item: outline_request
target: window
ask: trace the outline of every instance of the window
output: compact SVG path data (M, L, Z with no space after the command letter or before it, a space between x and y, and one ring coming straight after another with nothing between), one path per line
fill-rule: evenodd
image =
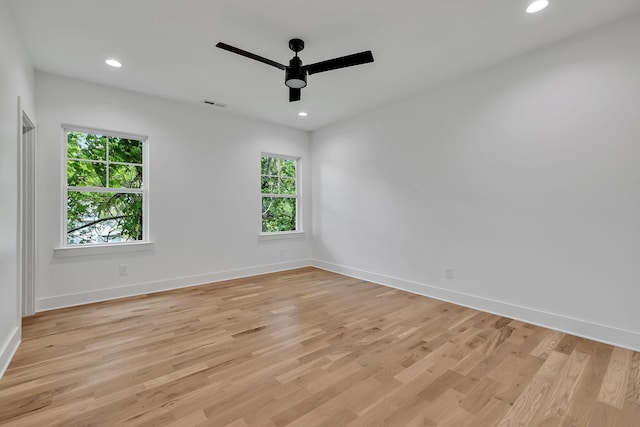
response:
M298 158L267 154L263 154L261 158L261 186L262 208L262 233L300 231L298 181Z
M66 207L64 218L65 224L63 242L65 246L105 244L145 241L146 236L145 230L146 220L146 203L147 199L145 173L146 137L133 137L100 131L65 127L66 139L66 182L64 198Z

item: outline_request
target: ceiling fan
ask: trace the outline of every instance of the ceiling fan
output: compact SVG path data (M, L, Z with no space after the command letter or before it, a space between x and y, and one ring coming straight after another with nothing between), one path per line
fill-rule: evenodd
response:
M298 57L298 53L304 49L304 41L297 38L289 40L289 47L296 55L291 59L288 66L221 42L217 43L216 47L253 59L280 69L285 71L285 84L289 89L289 101L292 102L301 100L301 89L307 86L307 75L358 65L373 62L374 59L371 51L365 51L308 65L303 65L302 60Z

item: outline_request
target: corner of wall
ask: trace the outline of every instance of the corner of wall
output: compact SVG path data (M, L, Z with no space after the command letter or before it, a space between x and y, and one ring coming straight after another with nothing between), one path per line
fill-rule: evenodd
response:
M21 341L21 327L16 327L11 335L7 339L0 348L0 378L2 378L15 354Z

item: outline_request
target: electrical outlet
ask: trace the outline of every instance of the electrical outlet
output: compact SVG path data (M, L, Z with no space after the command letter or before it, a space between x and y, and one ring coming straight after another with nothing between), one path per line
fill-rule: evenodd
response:
M445 278L448 279L454 279L454 271L452 268L448 268L446 269L445 270Z
M127 264L123 264L119 266L119 275L122 276L126 276L128 273L128 266Z
M280 249L280 256L284 256L285 255L285 251L284 249Z

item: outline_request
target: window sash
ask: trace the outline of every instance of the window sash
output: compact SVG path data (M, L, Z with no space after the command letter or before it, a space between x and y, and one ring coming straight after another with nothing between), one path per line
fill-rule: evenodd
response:
M145 192L144 188L113 187L99 187L77 186L67 186L67 192L83 192L106 193L119 193L134 194L132 193L144 194Z
M74 199L76 203L84 204L81 195L86 194L89 199L95 201L94 197L99 196L98 205L91 203L84 206L93 206L82 217L76 218L71 224L67 223L65 232L67 247L79 247L135 243L145 242L145 218L144 214L145 198L144 193L127 193L101 192L97 193L79 192L67 192L69 198ZM112 204L106 212L95 208L107 200L118 199L122 197L126 198L124 204Z
M276 199L295 199L299 198L297 194L278 194L264 193L260 193L260 194L263 198Z
M261 158L271 158L283 160L294 161L295 163L295 176L283 175L279 171L276 173L262 173L262 167L260 171L260 185L262 185L262 178L275 179L293 179L295 184L295 193L263 193L261 188L260 190L261 202L265 199L295 199L295 227L293 230L283 231L261 231L261 235L274 235L302 231L302 220L300 186L300 157L283 155L263 152L261 154ZM261 214L261 223L263 219Z
M95 163L109 165L118 165L133 166L137 166L144 167L144 163L133 163L119 162L107 160L94 160L90 159L74 158L67 158L67 162L70 161L74 161L90 163Z
M61 239L62 247L81 248L120 244L137 244L149 242L149 218L148 191L148 137L144 135L71 125L63 124L64 142L64 150L62 184L63 191ZM136 240L104 243L96 242L80 244L69 244L67 227L68 213L68 195L73 192L84 193L140 194L142 198L142 240ZM106 150L107 154L106 160L96 159L68 158L68 136L69 132L75 132L134 140L142 143L142 163L133 163L113 161L109 160L109 149L107 144ZM105 164L106 168L106 186L97 187L93 186L68 186L68 161L74 161ZM116 187L110 187L109 165L141 167L142 180L140 188Z
M293 221L293 228L288 228L288 226L282 230L276 230L270 231L263 228L265 224L265 215L270 209L262 213L261 218L261 234L268 234L289 233L294 232L301 231L300 216L300 205L298 197L278 197L279 195L272 196L274 197L264 196L260 199L264 208L265 200L271 200L271 203L277 204L275 200L292 200L293 202L294 215L290 217ZM278 226L287 225L280 222L279 221ZM283 218L279 216L281 219Z

